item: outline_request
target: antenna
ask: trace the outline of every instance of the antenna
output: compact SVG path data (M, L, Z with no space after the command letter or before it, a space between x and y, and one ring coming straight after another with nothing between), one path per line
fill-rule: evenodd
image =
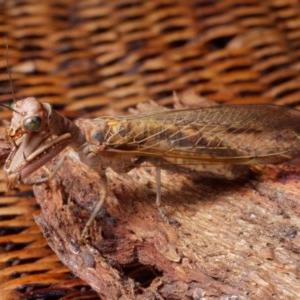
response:
M14 103L16 102L14 91L14 88L12 79L10 70L9 59L9 50L8 43L6 35L4 38L6 49L6 55L7 67L7 71L9 76L10 86ZM16 113L21 114L21 113L14 109L8 106L1 103L0 102L0 106L1 106Z
M10 85L13 98L14 103L16 101L15 99L14 88L12 79L10 70L9 57L9 50L7 38L5 35L4 40L5 38L6 53L7 69L7 70L9 77Z

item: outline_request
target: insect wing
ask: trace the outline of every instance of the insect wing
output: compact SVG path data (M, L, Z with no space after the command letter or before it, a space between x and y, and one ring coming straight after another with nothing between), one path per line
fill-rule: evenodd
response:
M165 111L128 117L115 118L111 117L95 119L95 126L105 120L106 124L105 130L101 132L101 138L106 147L106 151L149 157L159 157L167 159L182 159L191 163L220 163L243 164L266 163L278 163L291 158L299 154L300 112L286 107L267 105L232 105L234 106L213 107L198 109L176 110Z

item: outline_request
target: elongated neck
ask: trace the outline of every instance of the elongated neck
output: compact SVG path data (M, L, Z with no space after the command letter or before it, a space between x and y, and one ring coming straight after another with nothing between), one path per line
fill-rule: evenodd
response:
M72 141L75 146L79 147L85 143L86 143L86 140L79 127L75 125L75 123L70 120L54 110L53 110L51 105L47 103L43 103L43 108L47 111L49 123L49 127L48 129L54 134L58 136L59 136L65 133L70 133L72 137Z

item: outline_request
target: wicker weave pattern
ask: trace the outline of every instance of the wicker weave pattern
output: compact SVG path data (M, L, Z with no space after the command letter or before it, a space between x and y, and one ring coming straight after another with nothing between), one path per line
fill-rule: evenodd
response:
M139 102L153 99L164 105L171 105L173 91L193 90L206 99L223 103L270 102L297 106L300 101L299 51L300 41L300 4L293 0L271 0L267 1L249 0L240 1L170 0L151 1L135 0L120 0L108 1L94 0L76 1L68 0L22 1L0 1L0 36L8 36L9 60L16 98L35 96L41 100L58 105L68 116L97 115L113 109L123 111ZM25 291L32 284L47 284L60 282L68 279L68 271L50 253L32 220L27 218L33 214L34 200L17 202L15 198L7 197L1 200L1 219L0 226L6 235L1 237L1 280L0 289ZM6 51L4 41L0 39L0 101L10 101L12 97L8 81ZM1 118L11 115L6 111L1 111ZM1 191L5 191L3 175L1 181ZM40 273L36 278L34 273Z
M72 1L42 1L38 4L34 1L26 1L18 5L16 1L10 1L3 5L2 17L5 25L1 31L9 37L10 58L17 97L22 97L35 95L44 101L67 104L67 109L78 110L89 107L99 110L109 106L118 109L125 109L143 100L154 99L164 104L170 104L172 91L180 91L190 88L211 100L222 102L260 102L275 101L279 103L291 103L299 100L299 83L297 55L299 40L297 30L300 11L296 2L271 1L262 3L258 1L246 1L242 4L237 4L233 1L222 1L219 5L209 1L130 1L116 0L111 2L103 1L85 1L72 4ZM2 80L7 83L5 50L2 44ZM0 99L10 99L8 87Z

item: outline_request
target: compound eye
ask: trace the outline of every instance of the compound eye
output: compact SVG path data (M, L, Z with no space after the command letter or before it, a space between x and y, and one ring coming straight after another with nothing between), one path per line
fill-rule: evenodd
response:
M30 132L34 132L39 131L40 127L42 123L42 119L38 116L30 116L32 117L28 117L23 120L23 125L24 129Z

